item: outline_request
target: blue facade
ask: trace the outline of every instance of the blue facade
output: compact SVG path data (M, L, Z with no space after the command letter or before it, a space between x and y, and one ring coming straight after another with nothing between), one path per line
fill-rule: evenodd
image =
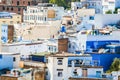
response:
M112 63L115 58L120 58L120 54L91 54L92 58L92 60L97 60L99 62L98 65L99 66L103 66L104 70L105 71L109 69Z
M2 34L1 36L3 37L1 37L2 41L2 43L6 43L8 40L8 25L2 25L2 30L1 28L2 32L1 30Z
M108 40L104 41L87 41L86 44L86 49L93 48L91 49L96 49L101 48L99 47L105 48L107 44L108 45L114 43L119 43L120 41L118 40Z
M45 56L38 56L32 55L32 61L45 62Z
M13 57L9 55L0 55L0 70L6 68L12 69L13 67Z
M8 12L0 12L0 18L12 18L12 15Z

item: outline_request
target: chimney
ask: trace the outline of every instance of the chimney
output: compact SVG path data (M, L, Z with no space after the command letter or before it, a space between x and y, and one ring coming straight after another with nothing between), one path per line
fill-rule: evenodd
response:
M82 75L83 77L87 77L87 68L83 68L82 71Z
M62 39L58 39L58 51L60 52L64 52L62 51L67 52L68 50L68 38L60 38Z

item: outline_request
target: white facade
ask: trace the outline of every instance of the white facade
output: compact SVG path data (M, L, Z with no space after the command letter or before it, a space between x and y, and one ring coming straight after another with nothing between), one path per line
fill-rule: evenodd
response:
M117 10L118 14L120 14L120 9Z
M89 5L86 7L90 8L94 8L96 13L102 13L102 1L100 0L85 0L87 1L87 5Z
M3 51L15 53L20 53L20 55L22 55L28 57L26 56L32 54L37 53L44 52L48 50L47 45L47 44L41 42L31 43L23 43L19 42L21 43L18 43L14 44L16 43L10 44L6 44L2 45L2 51L5 52Z
M56 40L45 40L47 41L43 41L29 42L23 42L8 44L3 44L2 47L2 51L4 52L19 53L20 53L20 55L24 58L28 58L28 54L29 55L37 53L45 52L49 52L53 53L58 52L58 41Z
M100 29L105 26L111 24L116 24L120 19L120 14L96 14L94 20L95 18L95 23L96 21L95 26L97 29Z
M26 10L24 10L23 15L24 16L23 21L27 23L36 24L34 25L38 24L38 25L42 23L43 24L44 23L48 23L48 21L52 21L59 20L61 19L64 13L64 8L62 7L58 7L55 5L53 5L49 7L44 6L46 7L38 5L36 6L28 6ZM51 9L54 13L55 11L55 14L53 18L49 18L48 14L50 14L48 12L50 11Z
M118 78L120 75L120 71L113 71L112 74L113 80L118 80Z
M82 8L82 3L80 2L71 2L71 8L72 10L76 10L80 8Z
M91 59L89 60L92 60L92 57L88 56L76 55L75 57L75 54L65 54L67 53L63 54L60 53L60 55L58 54L48 56L48 63L46 64L48 68L48 75L46 76L48 80L69 80L70 77L75 77L73 76L77 77L82 77L83 74L82 71L83 68L78 66L79 67L75 67L74 60L76 59L71 59L73 60L71 64L71 66L69 66L68 62L69 64L69 58L74 58L83 59L83 63L85 60ZM92 68L87 68L87 75L90 76L94 76L92 75L96 76L96 72L99 71L100 71L102 75L103 71L103 68L98 67L96 68L90 67ZM76 75L72 72L77 71L78 76L77 74L77 76L74 76ZM92 74L91 72L92 70Z
M114 0L86 0L84 1L86 4L88 9L89 8L94 8L96 13L99 14L100 13L101 14L105 14L106 11L111 10L113 13L115 9L115 7L116 3L115 5L116 1Z
M75 53L75 51L84 50L86 50L86 47L87 35L83 35L77 34L76 37L69 37L69 43L68 48L68 52Z
M108 10L109 12L109 10L113 13L115 9L115 0L102 0L103 12L104 15Z
M86 42L89 41L115 41L113 40L119 41L120 39L120 35L116 35L116 34L120 34L119 30L115 31L114 31L110 34L112 35L95 35L81 34L82 31L78 33L77 34L72 36L73 35L69 36L69 43L68 48L68 52L75 53L76 53L76 51L86 50L86 46L87 46Z

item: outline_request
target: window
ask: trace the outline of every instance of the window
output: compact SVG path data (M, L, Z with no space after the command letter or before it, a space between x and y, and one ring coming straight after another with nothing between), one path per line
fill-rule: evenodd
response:
M13 24L13 21L10 21L10 24Z
M3 5L3 10L5 10L5 7Z
M46 58L46 63L48 63L48 58Z
M64 70L62 69L57 69L58 73L58 77L62 77L63 75L62 71Z
M62 77L63 76L62 71L59 71L58 73L58 77Z
M28 5L30 5L30 2L28 2Z
M22 10L20 9L22 8L18 8L18 11Z
M77 69L74 69L73 74L76 76L78 76Z
M45 16L45 20L46 22L46 18Z
M17 1L17 5L19 5L19 1Z
M11 7L11 11L13 11L13 7Z
M69 48L71 48L71 43L69 43Z
M100 63L96 60L92 61L94 62L94 66L98 66L99 64Z
M2 55L0 55L0 59L2 59Z
M25 1L23 1L23 4L25 4Z
M90 20L94 20L94 16L90 16L89 18Z
M17 25L18 24L21 22L17 21Z
M58 65L62 65L63 63L62 59L59 59L58 61Z
M96 76L99 77L101 76L101 71L96 71Z
M16 58L14 56L13 59L14 63L16 60Z
M46 75L48 75L48 71L46 71Z
M9 10L8 6L7 9L8 10Z
M3 21L4 25L6 22L7 21Z

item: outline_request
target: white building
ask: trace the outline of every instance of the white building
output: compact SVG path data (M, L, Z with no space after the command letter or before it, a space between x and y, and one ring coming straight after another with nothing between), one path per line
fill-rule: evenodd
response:
M120 9L117 10L118 14L120 14Z
M113 80L120 80L118 79L120 75L120 71L113 71L112 74Z
M94 8L96 13L102 13L102 0L86 0L87 2L87 7L90 8Z
M86 4L87 8L94 8L96 13L99 14L100 13L101 14L105 14L106 11L111 10L113 13L115 9L115 4L116 6L115 2L116 4L115 0L83 0L84 4Z
M114 44L114 42L117 43L119 43L120 37L119 35L115 35L118 34L120 34L119 30L114 31L109 35L99 35L101 34L97 35L93 35L87 34L89 33L89 29L88 32L88 33L84 30L83 32L83 30L81 31L80 32L69 36L69 39L68 52L75 53L77 52L75 51L79 51L83 50L81 51L89 49L89 50L92 49L88 47L92 46L92 44L90 45L87 44L87 42L93 42L93 46L97 47L97 46L102 44L99 43L98 45L98 42L103 42L103 43L107 42L105 41L110 42ZM108 30L107 32L109 32Z
M2 51L5 52L3 51L15 53L20 53L20 55L27 57L28 55L36 53L48 51L46 50L48 49L46 44L41 42L24 42L26 43L19 42L19 43L5 44L2 45Z
M2 47L2 51L4 52L19 53L20 53L20 55L24 58L28 58L28 54L29 55L37 53L46 52L50 52L54 53L58 51L58 41L56 40L43 40L45 41L41 41L29 42L21 42L9 44L7 43L8 44L3 44Z
M47 79L48 80L69 80L70 77L87 77L94 76L98 76L100 77L103 72L103 68L98 66L95 67L93 63L93 66L91 66L89 65L92 65L90 64L92 61L92 57L89 55L80 55L68 53L63 52L63 53L52 54L47 56L48 63L46 63L48 70L47 68L48 72L47 71L48 75L46 75ZM97 75L97 73L98 72L101 74ZM83 72L85 71L86 73ZM86 66L90 66L88 67Z
M115 0L102 0L103 12L103 14L106 14L107 11L111 11L113 13L115 10Z
M71 8L72 10L76 10L80 8L82 8L82 3L80 2L71 2Z
M112 24L116 24L120 19L120 14L96 14L94 18L95 22L95 27L98 29L100 29L107 25Z
M43 4L39 4L36 6L28 6L26 10L24 10L23 15L24 16L23 21L27 23L35 24L36 25L48 23L48 21L52 21L59 20L61 19L64 13L64 8L62 7L58 7L57 5L53 4L43 3L45 4L41 3Z

